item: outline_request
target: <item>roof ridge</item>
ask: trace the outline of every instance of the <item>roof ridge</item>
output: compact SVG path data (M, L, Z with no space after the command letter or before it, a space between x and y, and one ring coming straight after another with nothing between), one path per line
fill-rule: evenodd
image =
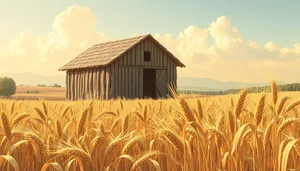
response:
M95 44L92 46L96 46L105 44L114 43L127 40L139 38L146 37L152 34L144 34L146 35L142 35L129 38L120 39L106 42Z
M133 48L138 44L146 39L150 39L164 51L177 62L176 66L181 66L186 67L178 59L161 44L150 34L146 34L148 35L142 35L124 39L106 42L94 45L89 48L81 53L58 70L67 70L74 69L91 67L108 65Z

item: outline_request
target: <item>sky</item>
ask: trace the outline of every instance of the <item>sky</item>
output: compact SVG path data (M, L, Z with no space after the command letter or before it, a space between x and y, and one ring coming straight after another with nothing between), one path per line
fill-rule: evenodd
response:
M151 34L186 65L186 68L178 69L178 75L182 77L199 77L211 78L223 81L252 82L267 82L271 80L276 80L286 82L300 82L298 75L300 71L300 21L300 1L280 1L276 0L252 1L219 0L203 1L198 0L182 1L176 0L168 1L154 0L150 1L132 0L125 1L83 0L46 1L30 0L25 1L9 0L0 0L0 72L30 72L42 75L61 75L66 73L57 71L63 65L94 44L140 35Z

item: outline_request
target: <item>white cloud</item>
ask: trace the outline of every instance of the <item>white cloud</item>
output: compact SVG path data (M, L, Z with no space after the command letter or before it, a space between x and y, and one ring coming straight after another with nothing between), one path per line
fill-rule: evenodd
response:
M271 52L278 51L280 48L278 45L272 42L268 42L267 44L266 42L265 48L269 51Z
M295 81L295 77L291 76L295 74L286 75L287 71L294 72L300 72L299 68L294 66L300 65L300 61L296 58L300 55L300 44L296 44L293 48L283 48L273 42L268 42L265 46L261 46L258 42L249 42L243 38L237 26L232 26L230 19L225 16L221 16L216 21L212 22L208 28L199 28L196 26L190 26L176 37L170 36L167 38L163 36L156 36L157 39L162 42L165 46L173 51L182 61L186 63L187 68L179 69L179 73L181 76L204 77L210 77L222 80L237 81L252 81L257 82L261 81L265 82L271 79L275 79L283 81ZM212 45L208 46L207 39L210 34L214 41ZM199 43L195 43L195 40L199 40ZM285 70L284 73L280 71Z
M0 66L2 72L32 72L47 75L63 74L63 72L58 72L58 68L75 57L80 53L93 44L100 43L108 40L107 36L103 33L99 32L95 30L96 18L89 8L78 6L72 6L55 17L53 25L53 31L43 36L33 36L26 33L20 33L20 35L12 39L9 45L0 49Z
M233 26L229 18L225 16L221 16L214 21L206 28L200 28L194 25L189 26L177 35L167 34L163 35L155 33L154 37L183 62L188 67L178 70L178 76L209 77L222 80L235 81L252 81L256 82L261 81L265 82L271 79L275 79L283 81L300 81L300 80L293 80L297 78L295 74L300 72L300 58L300 43L296 44L292 48L282 47L271 41L262 46L257 42L249 42L244 39L237 26ZM53 30L48 34L41 36L36 36L23 33L13 39L4 47L0 47L0 67L2 72L32 72L47 75L63 74L63 72L58 72L58 68L75 57L91 45L109 40L105 34L96 30L96 18L90 9L86 7L76 6L72 6L56 16L52 26ZM213 40L212 44L207 43L209 38Z

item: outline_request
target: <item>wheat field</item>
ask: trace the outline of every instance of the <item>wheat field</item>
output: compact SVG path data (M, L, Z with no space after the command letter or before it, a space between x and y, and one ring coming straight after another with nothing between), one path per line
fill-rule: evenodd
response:
M7 100L1 101L0 108L1 116L0 139L0 171L10 170L21 171L49 170L68 171L82 170L91 171L129 170L161 171L211 171L215 170L234 171L252 170L256 171L273 170L271 171L300 170L300 120L299 116L300 102L296 97L289 98L287 93L279 93L275 82L272 82L272 92L253 95L244 90L238 95L201 98L184 98L177 95L175 99L157 100L123 100L119 99L110 101L17 101Z

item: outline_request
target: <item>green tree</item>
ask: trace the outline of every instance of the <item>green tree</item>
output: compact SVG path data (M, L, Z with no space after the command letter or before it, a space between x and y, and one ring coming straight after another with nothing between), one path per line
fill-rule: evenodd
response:
M54 84L53 87L59 87L60 88L62 86L58 84Z
M4 96L8 97L15 94L16 90L16 85L15 81L11 78L7 77L1 77L0 80L0 96Z

